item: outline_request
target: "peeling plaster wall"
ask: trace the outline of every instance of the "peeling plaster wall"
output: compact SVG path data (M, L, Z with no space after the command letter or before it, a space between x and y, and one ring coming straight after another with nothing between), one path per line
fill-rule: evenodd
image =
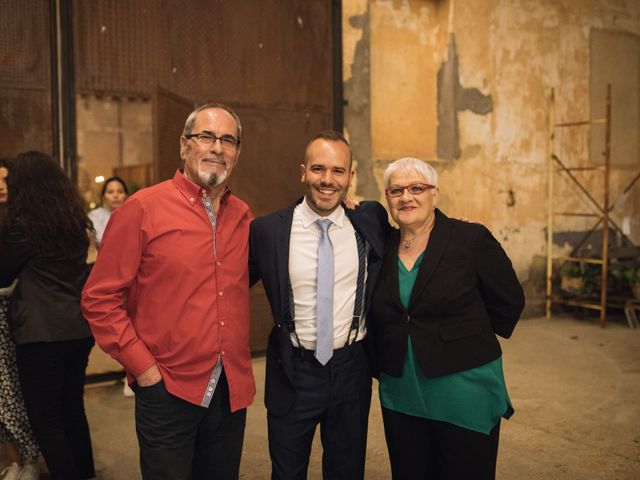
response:
M357 174L353 184L354 191L362 198L372 198L378 196L378 188L374 174L372 159L371 142L370 37L370 20L368 0L351 0L343 3L342 15L343 33L343 50L344 108L344 116L345 132L350 141L355 160Z
M379 194L366 197L382 199L382 173L390 160L409 155L431 161L440 172L441 198L440 207L450 216L474 219L488 226L510 255L520 279L525 283L539 279L546 248L547 202L547 132L550 89L555 88L557 122L589 119L589 34L592 27L640 35L640 3L636 0L480 0L473 1L371 0L363 7L370 15L370 99L369 112L371 159L367 168L373 168ZM467 109L457 111L459 158L452 160L439 157L436 138L439 120L437 109L438 72L447 56L450 34L455 34L459 84L492 98L492 111L477 113ZM588 131L583 128L558 132L558 153L571 164L588 164ZM616 208L613 219L620 224L628 216L633 241L640 245L640 184ZM561 210L592 211L584 197L565 181L557 181ZM612 169L610 188L614 201L638 169ZM562 223L558 230L579 231L590 229L592 221L581 219ZM601 199L603 192L602 177L596 175L585 183L596 198ZM353 58L345 54L346 69L354 66ZM347 127L363 119L356 115L347 122ZM351 68L350 78L361 74Z
M371 93L372 115L372 150L376 159L391 159L409 155L425 158L436 158L437 78L434 74L445 55L446 30L440 17L443 2L420 1L379 1L371 3Z

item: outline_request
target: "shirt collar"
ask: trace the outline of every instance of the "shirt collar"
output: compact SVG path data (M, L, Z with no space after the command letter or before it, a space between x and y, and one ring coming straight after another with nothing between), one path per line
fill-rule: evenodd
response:
M182 169L178 169L173 178L174 183L178 189L191 205L195 205L198 200L206 191L205 189L188 179ZM229 188L225 185L225 189L221 197L221 203L227 197L230 192Z
M307 228L318 219L329 219L334 224L342 228L344 222L345 216L344 208L341 205L337 208L328 216L321 216L314 212L309 205L305 196L300 206L301 217L304 228Z

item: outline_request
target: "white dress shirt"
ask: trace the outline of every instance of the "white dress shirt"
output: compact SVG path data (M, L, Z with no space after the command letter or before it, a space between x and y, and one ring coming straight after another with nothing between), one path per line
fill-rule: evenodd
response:
M322 218L329 219L332 223L329 228L329 237L333 245L334 259L334 302L333 306L334 350L345 346L353 317L359 261L354 229L342 206L326 217L321 217L310 208L305 198L294 210L290 237L289 258L289 274L293 294L295 329L301 345L297 345L292 333L292 342L297 346L310 350L315 350L316 336L316 298L318 245L320 237L320 231L315 221ZM366 331L364 318L361 318L357 341L365 337ZM353 341L354 335L352 331L350 341Z

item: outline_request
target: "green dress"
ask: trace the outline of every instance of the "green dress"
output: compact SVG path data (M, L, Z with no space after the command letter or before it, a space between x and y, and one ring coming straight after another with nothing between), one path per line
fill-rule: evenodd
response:
M502 417L509 418L514 412L507 391L503 373L501 357L482 366L445 376L434 378L428 378L423 375L414 354L411 339L409 335L407 352L401 377L394 377L381 372L379 383L379 393L382 406L391 410L413 416L450 423L466 429L488 434ZM424 251L411 270L407 269L398 257L398 267L400 298L405 308L407 308L411 294L424 253Z

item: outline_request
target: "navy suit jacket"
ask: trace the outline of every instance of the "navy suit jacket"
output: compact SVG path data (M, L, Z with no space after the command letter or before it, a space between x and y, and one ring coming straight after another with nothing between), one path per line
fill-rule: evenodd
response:
M270 306L274 324L269 336L267 350L265 390L265 404L270 414L277 416L285 415L291 408L295 400L295 387L292 380L292 359L293 351L288 324L293 321L291 317L291 298L288 266L290 235L294 209L303 200L300 198L290 206L266 216L255 219L251 224L250 237L249 269L251 285L261 279L263 283ZM365 294L365 316L369 306L373 289L381 269L387 236L391 230L386 211L379 202L363 202L354 210L344 209L353 226L369 244L369 251L367 272L368 276ZM372 342L366 338L365 342L368 349L372 348ZM373 353L369 350L370 357L373 361Z

